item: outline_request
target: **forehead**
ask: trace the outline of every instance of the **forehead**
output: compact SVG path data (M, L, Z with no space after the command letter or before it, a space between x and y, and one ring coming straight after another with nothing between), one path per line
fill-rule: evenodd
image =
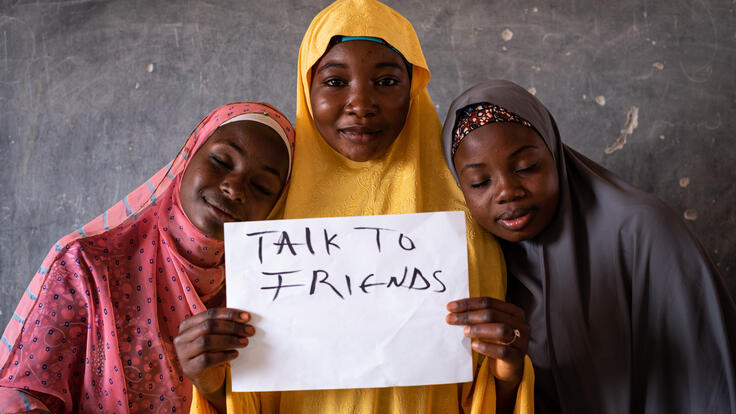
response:
M547 150L546 144L534 129L514 122L495 122L477 128L466 135L460 143L456 156L461 158L482 156L490 154L496 154L502 156L511 154L518 149L525 146L532 146Z
M229 123L218 127L208 139L207 144L218 143L230 139L236 139L245 142L258 142L281 141L279 134L270 127L260 122L249 120L243 120Z
M208 146L219 145L230 145L235 144L236 148L244 153L255 153L260 157L284 157L288 159L288 152L286 144L280 135L270 127L260 122L249 120L228 123L217 128L204 145Z
M334 61L338 61L346 63L374 63L380 61L393 62L403 65L403 61L401 57L398 53L387 46L376 42L365 40L352 40L336 44L329 49L314 66L318 68L320 65Z

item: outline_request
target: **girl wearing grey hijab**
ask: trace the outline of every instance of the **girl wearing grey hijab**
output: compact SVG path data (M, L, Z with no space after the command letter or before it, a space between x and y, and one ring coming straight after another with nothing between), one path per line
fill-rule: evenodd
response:
M486 229L501 239L509 276L508 300L524 308L531 330L528 352L535 366L535 408L539 413L736 413L736 305L703 250L678 215L657 198L632 187L617 176L562 143L554 119L542 103L518 85L499 80L483 82L466 91L453 102L446 119L442 136L447 163L463 191L472 216Z

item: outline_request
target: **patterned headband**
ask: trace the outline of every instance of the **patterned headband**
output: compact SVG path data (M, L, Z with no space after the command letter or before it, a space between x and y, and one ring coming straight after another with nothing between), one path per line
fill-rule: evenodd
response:
M453 140L451 150L451 155L454 156L463 138L472 131L484 125L496 122L514 122L533 129L535 128L526 120L500 106L490 103L482 102L466 106L461 109L456 122L456 126L453 132Z

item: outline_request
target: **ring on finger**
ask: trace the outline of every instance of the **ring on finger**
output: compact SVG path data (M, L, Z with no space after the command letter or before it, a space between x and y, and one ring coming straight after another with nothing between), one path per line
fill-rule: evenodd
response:
M513 333L514 335L512 339L510 341L506 342L501 342L502 345L508 346L514 343L521 335L519 330L518 329L514 329Z

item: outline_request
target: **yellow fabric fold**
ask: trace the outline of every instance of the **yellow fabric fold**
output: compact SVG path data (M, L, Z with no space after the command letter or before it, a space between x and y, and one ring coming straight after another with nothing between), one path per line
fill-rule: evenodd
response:
M506 286L503 255L495 239L472 221L467 211L460 191L445 164L440 138L441 123L426 88L430 75L419 41L411 24L396 11L375 0L339 0L327 7L315 17L304 36L299 53L297 94L296 145L292 178L283 211L285 218L331 217L461 210L466 212L470 285L470 295L504 298ZM368 36L381 38L398 50L413 67L410 108L403 130L386 154L379 159L365 162L351 161L333 150L319 134L313 121L310 100L311 68L325 52L332 37L337 35L350 36ZM471 403L477 398L474 383L429 386L260 393L227 393L228 413L326 413L330 414L417 413L470 413ZM484 394L495 386L488 368L480 370L476 385L482 382ZM526 398L533 398L533 394L519 393ZM531 365L525 371L533 375Z

